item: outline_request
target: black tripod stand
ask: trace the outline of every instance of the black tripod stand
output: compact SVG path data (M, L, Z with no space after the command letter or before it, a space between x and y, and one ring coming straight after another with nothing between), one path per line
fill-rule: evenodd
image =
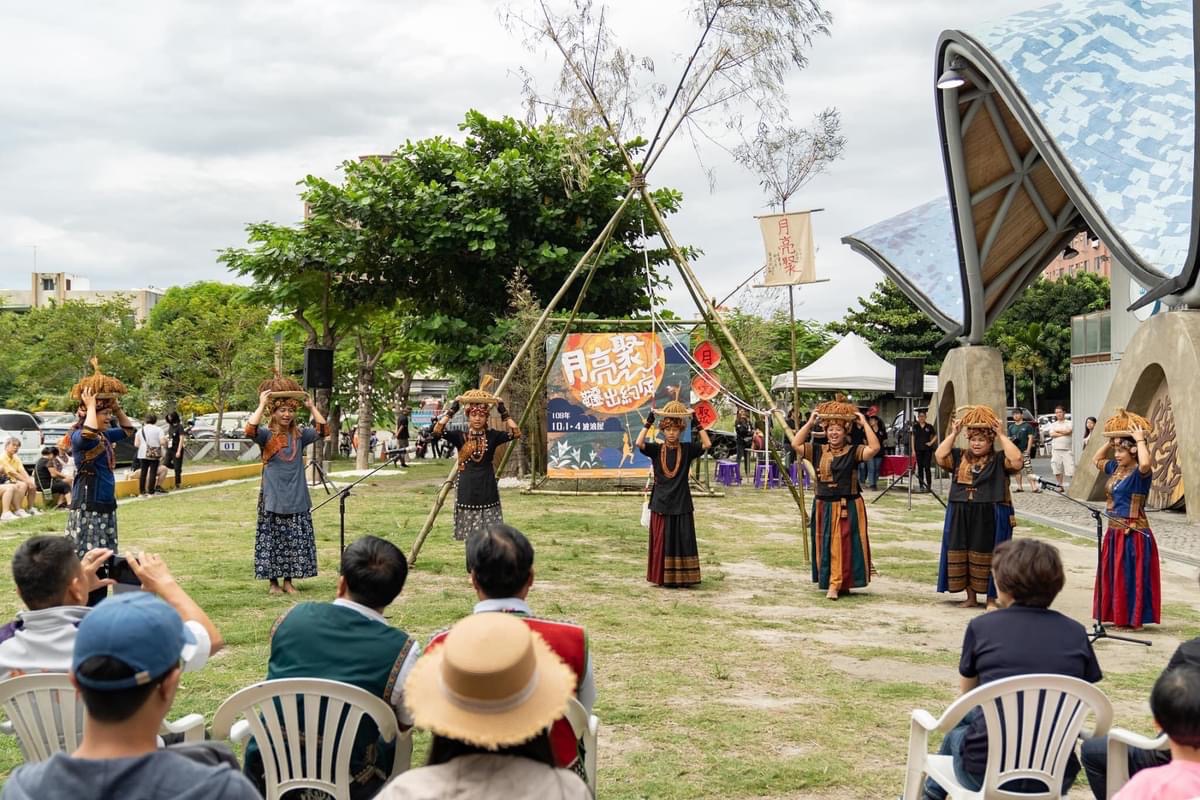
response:
M1124 523L1124 521L1110 515L1105 511L1073 498L1066 494L1064 488L1058 484L1036 477L1036 481L1044 488L1049 490L1055 495L1071 502L1087 510L1093 518L1095 523L1097 559L1096 581L1101 580L1102 560L1102 543L1104 531L1103 517ZM1098 616L1094 620L1089 637L1093 642L1103 638L1144 645L1151 646L1151 641L1118 635L1110 634Z
M315 441L310 447L306 468L311 468L313 477L308 484L314 486L319 482L324 488L327 494L332 494L332 485L322 464L322 460L318 455L316 449L319 443Z
M313 513L330 502L336 497L339 501L339 555L345 550L345 526L346 498L351 495L353 488L385 467L399 460L400 455L398 451L395 455L384 461L380 462L377 466L348 485L337 489L337 492L313 508Z
M893 476L892 481L876 497L871 500L871 505L876 502L899 484L905 483L907 488L908 504L908 511L912 508L911 502L913 491L912 487L915 467L914 462L915 443L913 441L912 427L913 423L912 398L905 398L906 407L905 412L907 423L909 445L905 472L898 476ZM946 503L933 488L931 480L927 490L945 509Z

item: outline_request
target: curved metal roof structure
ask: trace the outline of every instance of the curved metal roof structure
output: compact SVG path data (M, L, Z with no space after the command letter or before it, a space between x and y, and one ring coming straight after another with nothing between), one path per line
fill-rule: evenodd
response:
M957 272L962 293L961 314L955 317L952 305L940 305L941 315L930 314L941 326L971 342L981 342L984 331L1080 229L1087 227L1107 243L1116 258L1151 289L1143 301L1172 294L1194 303L1197 266L1196 186L1196 87L1193 0L1074 0L1019 14L977 32L945 31L938 41L934 79L953 66L966 78L965 86L936 92L936 107L949 191L949 212L957 263L925 264L934 248L913 236L896 238L896 231L933 213L930 204L844 239L860 252L877 252L889 265L885 270L923 309L942 290L947 274Z

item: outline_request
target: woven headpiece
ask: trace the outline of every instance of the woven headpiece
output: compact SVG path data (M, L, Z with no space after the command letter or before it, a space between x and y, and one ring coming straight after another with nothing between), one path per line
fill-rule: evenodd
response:
M501 402L501 398L492 394L488 390L491 385L495 383L495 377L485 374L481 380L479 388L475 389L471 389L458 396L457 401L467 406L478 405L482 405L489 406Z
M999 423L999 419L991 407L986 405L965 405L955 410L955 418L961 421L964 427L968 429L980 429L994 433L995 426Z
M270 392L268 403L272 411L280 407L287 406L294 410L298 409L302 400L307 397L306 393L295 379L281 375L277 370L271 378L264 381L258 387L259 392L266 391Z
M850 422L857 418L858 408L848 401L844 395L838 394L835 399L823 402L815 408L822 421L833 421Z
M656 415L661 417L675 419L686 419L691 417L692 412L683 402L679 400L679 386L669 387L675 398L669 401L659 410L655 410Z
M95 393L98 407L112 404L122 395L127 394L127 389L119 379L102 373L97 359L94 355L89 362L93 369L93 373L77 382L70 392L70 396L77 402L82 402L82 393L84 389L89 388Z
M1152 425L1146 418L1122 408L1117 408L1115 414L1104 423L1104 436L1111 438L1131 437L1133 428L1141 428L1148 436L1152 431Z

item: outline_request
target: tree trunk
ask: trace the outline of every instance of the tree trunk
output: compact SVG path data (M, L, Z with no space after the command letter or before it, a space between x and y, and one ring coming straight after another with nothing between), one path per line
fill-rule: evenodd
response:
M371 391L374 385L375 371L375 364L373 360L364 359L361 349L359 355L357 382L358 408L357 430L358 446L356 454L356 469L363 470L368 469L368 460L371 448L370 440L373 427L373 412L371 400Z

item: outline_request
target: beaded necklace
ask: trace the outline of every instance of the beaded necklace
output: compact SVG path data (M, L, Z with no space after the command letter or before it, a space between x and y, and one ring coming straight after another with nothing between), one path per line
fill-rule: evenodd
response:
M663 475L666 480L670 480L674 478L681 468L683 459L682 458L681 447L679 443L672 444L664 443L661 448L659 457L660 465ZM675 464L673 469L668 466L668 451L675 453Z
M481 463L486 455L488 448L488 444L486 432L477 433L473 431L469 433L474 446L469 458L476 463Z

